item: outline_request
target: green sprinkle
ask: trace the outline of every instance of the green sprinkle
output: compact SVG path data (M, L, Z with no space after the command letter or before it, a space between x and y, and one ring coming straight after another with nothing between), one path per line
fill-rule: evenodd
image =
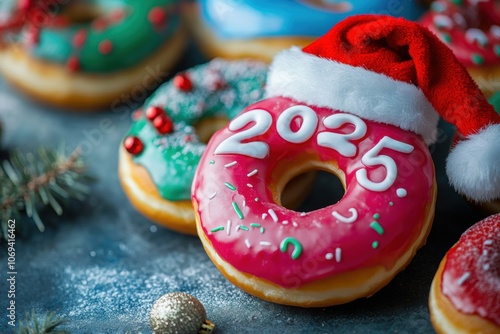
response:
M232 204L234 210L240 219L244 219L244 215L243 214L238 206L238 204L237 203L233 201Z
M240 230L249 231L249 228L243 225L238 225L237 230L242 229Z
M441 35L442 39L445 43L450 44L452 43L452 39L450 35L446 33L442 33Z
M263 227L262 228L261 226L260 231L262 235L265 231L265 228Z
M210 160L209 164L210 163L211 164L215 164L215 161L214 160Z
M224 229L224 227L223 226L220 226L216 227L210 230L210 232L214 233L219 231L223 231Z
M378 248L379 244L378 241L373 241L372 246L373 250L374 249Z
M452 0L451 2L459 6L461 6L463 4L463 0Z
M376 213L373 215L373 217L376 221L377 220L380 218L380 214Z
M251 223L250 225L251 227L255 227L256 228L261 227L261 225L257 223Z
M471 59L473 63L473 64L478 65L482 65L484 63L484 59L481 55L477 54L473 54Z
M499 57L500 57L500 45L496 44L498 45L494 45L493 49L496 56Z
M296 259L301 255L302 251L302 246L298 240L292 237L285 237L287 238L283 239L280 245L280 249L283 253L287 252L288 245L291 244L294 246L294 249L291 256L294 261Z
M225 182L225 186L231 190L234 190L232 191L236 190L236 187L231 184L227 182Z
M376 231L379 235L383 235L384 234L384 230L383 228L378 222L374 221L371 224L370 222L370 227Z
M389 205L392 206L395 204L391 201L390 203L389 201Z

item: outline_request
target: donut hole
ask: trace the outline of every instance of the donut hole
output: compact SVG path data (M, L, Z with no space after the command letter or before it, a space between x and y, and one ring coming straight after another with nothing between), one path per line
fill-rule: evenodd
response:
M206 117L194 124L194 127L200 141L206 144L208 143L213 134L222 128L226 126L229 121L229 119L225 117L219 116L212 117Z
M321 209L339 202L343 197L345 193L345 189L342 181L343 177L339 175L334 171L317 168L307 171L295 176L287 183L281 193L279 204L288 209L299 212L309 212Z

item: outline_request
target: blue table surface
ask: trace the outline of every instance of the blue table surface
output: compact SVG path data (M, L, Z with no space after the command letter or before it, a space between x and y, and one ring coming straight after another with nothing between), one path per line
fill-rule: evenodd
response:
M433 333L427 303L430 284L440 260L465 229L485 216L450 188L443 169L452 133L451 127L441 122L442 134L439 143L430 147L436 166L439 193L434 224L426 245L417 254L410 265L374 296L344 305L325 308L305 309L272 304L244 293L226 280L208 258L196 237L182 235L155 225L132 208L120 187L117 172L117 153L120 141L131 124L130 112L141 103L142 96L123 98L119 110L106 110L96 114L69 113L32 101L0 79L0 118L5 128L2 144L4 150L18 148L24 151L33 151L41 144L54 147L63 140L69 148L84 147L91 174L98 178L87 201L73 205L60 218L48 210L43 213L47 230L40 234L31 222L16 241L16 320L33 308L38 312L53 310L71 321L63 327L73 333L150 333L149 312L154 301L167 292L184 291L193 294L205 305L209 319L216 323L216 333ZM0 242L0 333L11 333L7 322L7 261L6 242ZM322 182L326 176L321 174L302 209L321 206L322 193L329 191L328 183ZM204 61L191 48L174 72ZM110 127L101 127L104 121Z

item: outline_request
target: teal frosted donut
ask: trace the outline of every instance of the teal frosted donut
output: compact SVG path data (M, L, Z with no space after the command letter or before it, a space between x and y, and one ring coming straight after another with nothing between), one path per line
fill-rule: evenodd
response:
M238 114L245 106L258 100L262 97L267 71L267 66L259 62L251 61L226 61L219 58L208 63L197 66L178 75L158 89L135 115L133 123L123 142L120 152L119 174L123 189L134 206L143 214L155 222L181 232L195 234L196 228L191 201L191 186L195 171L208 139L213 132Z
M198 5L191 6L190 24L201 47L210 56L221 56L227 58L252 57L268 61L280 50L294 46L305 46L324 34L338 22L350 16L361 14L383 14L415 20L423 13L424 9L414 0L281 0L277 1L259 0L200 0Z
M38 0L36 1L19 1L19 7L10 13L9 19L0 31L7 46L0 50L0 71L12 82L42 100L65 106L85 108L98 107L109 107L111 102L121 93L143 84L144 76L154 70L159 76L173 66L183 49L185 38L178 12L178 0L147 0L143 1L125 0Z

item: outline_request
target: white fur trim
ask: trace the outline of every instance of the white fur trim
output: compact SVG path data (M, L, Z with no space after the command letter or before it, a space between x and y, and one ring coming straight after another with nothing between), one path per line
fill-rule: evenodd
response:
M500 124L495 124L485 128L478 133L470 136L458 144L449 155L447 161L446 169L450 182L455 188L459 192L473 200L481 202L494 200L500 198Z
M421 90L414 85L393 79L381 74L359 67L355 67L306 53L296 47L277 53L269 70L266 86L266 93L267 97L278 96L288 97L307 104L335 109L354 114L365 119L394 125L404 129L420 134L425 140L429 144L435 141L439 116Z

